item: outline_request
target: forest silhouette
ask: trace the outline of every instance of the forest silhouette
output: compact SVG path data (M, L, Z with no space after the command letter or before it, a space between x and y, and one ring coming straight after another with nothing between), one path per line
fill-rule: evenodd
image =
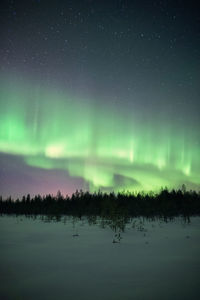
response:
M179 216L187 216L200 215L200 191L187 191L183 184L182 189L176 190L161 189L160 193L133 193L129 192L109 193L104 193L100 191L94 193L79 191L78 190L70 196L63 196L59 190L56 196L48 194L47 196L36 195L32 198L29 194L21 198L15 200L10 197L6 199L0 198L0 214L45 215L69 215L81 217L82 216L96 216L112 218L115 216L134 217L142 216L147 217L160 217L164 216L168 217Z

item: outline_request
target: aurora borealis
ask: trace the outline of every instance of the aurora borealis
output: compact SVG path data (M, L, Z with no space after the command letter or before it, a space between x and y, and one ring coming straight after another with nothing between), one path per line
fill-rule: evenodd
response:
M77 189L111 191L158 191L161 187L178 188L185 183L188 189L200 190L200 156L199 87L198 80L199 72L197 54L199 54L199 35L197 36L195 7L191 1L190 11L186 12L185 1L153 1L153 8L149 11L149 4L139 4L135 1L110 1L109 6L106 2L90 1L75 1L64 4L59 1L50 5L45 13L49 17L43 24L41 21L47 1L27 1L30 3L17 4L13 1L5 1L4 5L8 19L4 18L4 29L1 35L3 56L0 75L0 176L2 193L6 195L22 195L24 191L34 193L56 193L57 189L69 194Z

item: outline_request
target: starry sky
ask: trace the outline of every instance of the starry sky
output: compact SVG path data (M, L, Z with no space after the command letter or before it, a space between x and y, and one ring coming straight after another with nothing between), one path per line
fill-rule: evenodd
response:
M161 187L178 188L185 184L188 189L200 190L200 23L199 6L198 1L169 0L151 1L139 0L80 0L63 1L31 0L2 0L0 4L0 194L6 196L20 197L24 194L55 194L59 190L65 194L70 194L77 189L96 191L158 191Z

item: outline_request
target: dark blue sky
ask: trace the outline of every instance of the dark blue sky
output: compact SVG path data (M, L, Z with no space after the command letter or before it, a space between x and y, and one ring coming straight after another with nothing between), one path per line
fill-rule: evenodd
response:
M8 108L12 107L12 101L19 106L23 104L19 100L10 100L4 96L9 92L8 85L12 86L12 81L20 80L19 88L23 95L22 86L29 86L30 94L34 94L35 90L39 90L40 98L43 90L58 90L73 96L81 108L85 100L93 112L101 112L102 119L108 110L115 128L120 124L129 124L127 120L137 119L137 136L139 141L145 126L151 128L151 138L157 134L155 128L165 128L166 124L174 134L166 134L166 140L170 139L172 153L176 143L176 149L180 142L174 142L180 134L184 135L184 154L180 164L185 165L190 161L191 181L197 183L194 179L199 161L197 165L195 158L193 162L191 157L197 157L200 152L199 121L200 103L199 99L200 91L199 79L200 75L200 24L199 5L198 1L184 1L180 0L168 1L127 1L123 0L99 1L86 0L56 1L34 0L20 1L8 1L2 0L0 6L0 76L3 88L0 98L0 107L3 111L9 101ZM56 168L50 171L36 169L26 170L31 167L23 162L24 156L17 157L10 150L5 152L5 143L2 132L0 132L2 143L0 150L0 162L2 167L0 171L1 185L4 194L20 194L19 185L23 187L24 191L39 192L48 192L48 187L44 188L40 184L34 183L43 173L41 181L50 180L51 191L55 191L59 187L65 192L90 185L89 175L71 175L68 165L65 176L62 169L57 170L57 181L52 175ZM99 127L95 125L96 114L92 114L93 134L101 139L106 132L99 134ZM28 99L30 105L26 113L30 117L34 100ZM170 166L178 160L172 154L168 160ZM119 175L115 165L113 176L125 176L123 171ZM151 159L144 158L143 154L142 163L146 164L152 163ZM8 161L17 162L17 171L10 165ZM141 166L141 155L137 154L136 162ZM105 124L111 123L105 117ZM56 108L51 106L50 112ZM114 184L108 188L116 188ZM159 147L159 133L157 139ZM47 100L45 104L48 110ZM119 136L123 136L123 131Z

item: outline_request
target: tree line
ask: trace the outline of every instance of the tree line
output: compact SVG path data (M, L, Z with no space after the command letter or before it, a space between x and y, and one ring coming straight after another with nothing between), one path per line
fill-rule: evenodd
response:
M200 192L194 191L187 191L184 185L182 189L176 190L174 189L169 191L167 188L163 189L158 193L143 193L145 192L137 193L125 192L113 193L104 193L100 191L93 193L86 191L78 190L70 196L63 196L59 190L56 196L48 194L47 196L36 195L32 198L29 194L19 199L14 200L10 197L6 199L0 198L0 214L13 214L36 215L42 214L51 215L72 215L80 217L84 215L94 215L103 217L122 216L132 217L143 216L148 217L159 216L157 217L166 216L171 217L180 215L185 216L200 215Z

